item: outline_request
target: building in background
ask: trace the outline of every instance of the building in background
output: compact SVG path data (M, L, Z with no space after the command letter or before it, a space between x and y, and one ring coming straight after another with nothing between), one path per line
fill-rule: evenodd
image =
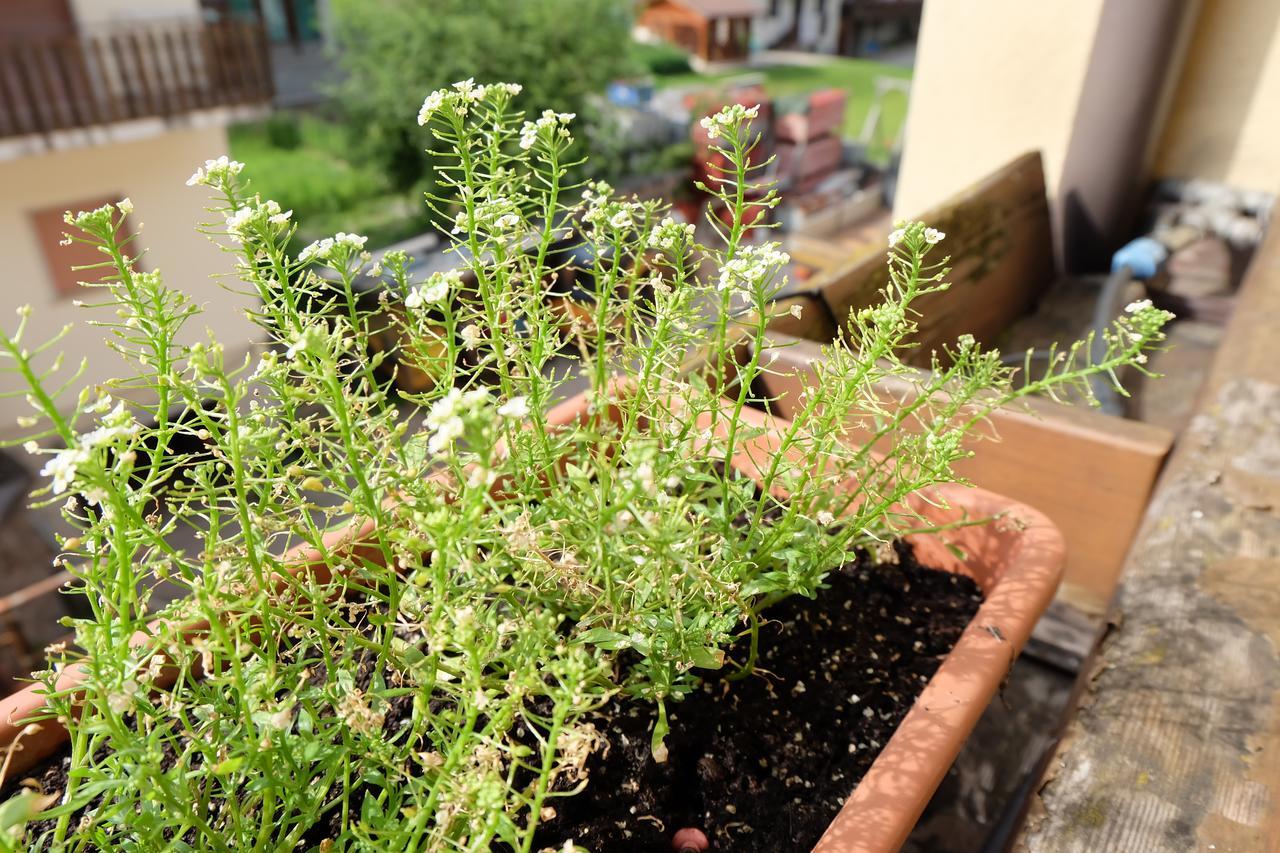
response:
M748 59L754 45L753 23L765 10L764 0L654 0L645 5L637 17L637 26L652 36L671 43L688 52L695 64L738 62Z
M106 312L75 308L72 300L84 297L71 266L102 259L81 245L61 246L63 211L88 209L129 196L136 208L126 227L140 233L139 246L151 247L142 262L144 268L162 270L168 283L185 291L206 309L188 331L193 340L207 329L230 346L248 344L252 330L242 312L248 302L230 296L213 277L231 271L231 261L194 228L209 219L206 194L184 184L197 165L227 153L227 123L265 114L273 93L266 41L258 24L231 20L206 23L197 0L0 0L0 243L5 261L0 267L0 315L12 327L15 308L28 303L33 309L29 330L32 342L48 339L69 322L77 324L61 344L72 365L85 358L84 384L99 382L119 374L126 365L105 347L103 329L84 324L86 319L112 319ZM27 405L19 398L0 401L0 435L10 434ZM19 381L3 373L0 391L14 391Z

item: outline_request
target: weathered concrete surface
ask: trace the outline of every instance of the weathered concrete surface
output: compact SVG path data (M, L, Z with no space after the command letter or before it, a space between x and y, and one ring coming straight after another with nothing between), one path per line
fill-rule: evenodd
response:
M1112 610L1116 626L1100 648L1081 709L1066 733L1018 843L1028 851L1280 851L1280 432L1280 253L1280 230L1275 228L1246 279L1238 307L1196 411L1162 478L1130 556Z

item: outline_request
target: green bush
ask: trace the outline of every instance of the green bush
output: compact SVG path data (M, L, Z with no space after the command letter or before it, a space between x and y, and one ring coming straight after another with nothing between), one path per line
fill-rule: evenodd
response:
M297 115L287 112L278 112L272 114L265 122L265 131L268 139L273 147L283 150L293 150L298 148L303 142L300 120Z
M690 73L692 69L688 54L676 46L663 42L650 43L642 42L632 42L631 55L636 65L655 75L664 76Z
M590 98L601 94L609 81L634 70L628 49L632 22L630 4L613 0L434 0L428 4L411 0L334 0L332 8L344 81L334 92L361 151L398 188L407 189L430 179L430 158L423 153L423 141L412 121L417 107L406 106L431 91L470 77L481 83L502 79L520 79L525 87L513 106L527 110L550 108L588 118Z

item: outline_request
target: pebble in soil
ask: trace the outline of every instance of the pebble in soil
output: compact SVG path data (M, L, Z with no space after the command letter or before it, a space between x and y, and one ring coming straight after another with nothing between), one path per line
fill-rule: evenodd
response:
M672 707L668 761L657 765L650 753L653 706L631 701L616 702L595 724L609 739L609 749L595 754L588 766L590 783L580 795L554 800L557 816L541 828L536 847L560 849L566 839L597 853L670 850L672 836L683 827L700 828L717 851L806 850L815 844L979 608L982 593L970 578L920 566L909 551L900 547L898 564L853 563L834 573L816 600L792 598L771 609L762 636L758 675L737 681L726 681L727 672L711 673L701 689Z

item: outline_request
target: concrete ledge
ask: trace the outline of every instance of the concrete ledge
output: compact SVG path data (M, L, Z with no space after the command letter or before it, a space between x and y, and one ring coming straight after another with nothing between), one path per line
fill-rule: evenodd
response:
M1028 851L1270 851L1280 849L1280 374L1280 340L1274 325L1280 314L1280 231L1272 231L1245 279L1236 311L1188 430L1183 434L1160 481L1130 554L1111 610L1113 629L1098 649L1079 709L1050 762L1017 847Z

